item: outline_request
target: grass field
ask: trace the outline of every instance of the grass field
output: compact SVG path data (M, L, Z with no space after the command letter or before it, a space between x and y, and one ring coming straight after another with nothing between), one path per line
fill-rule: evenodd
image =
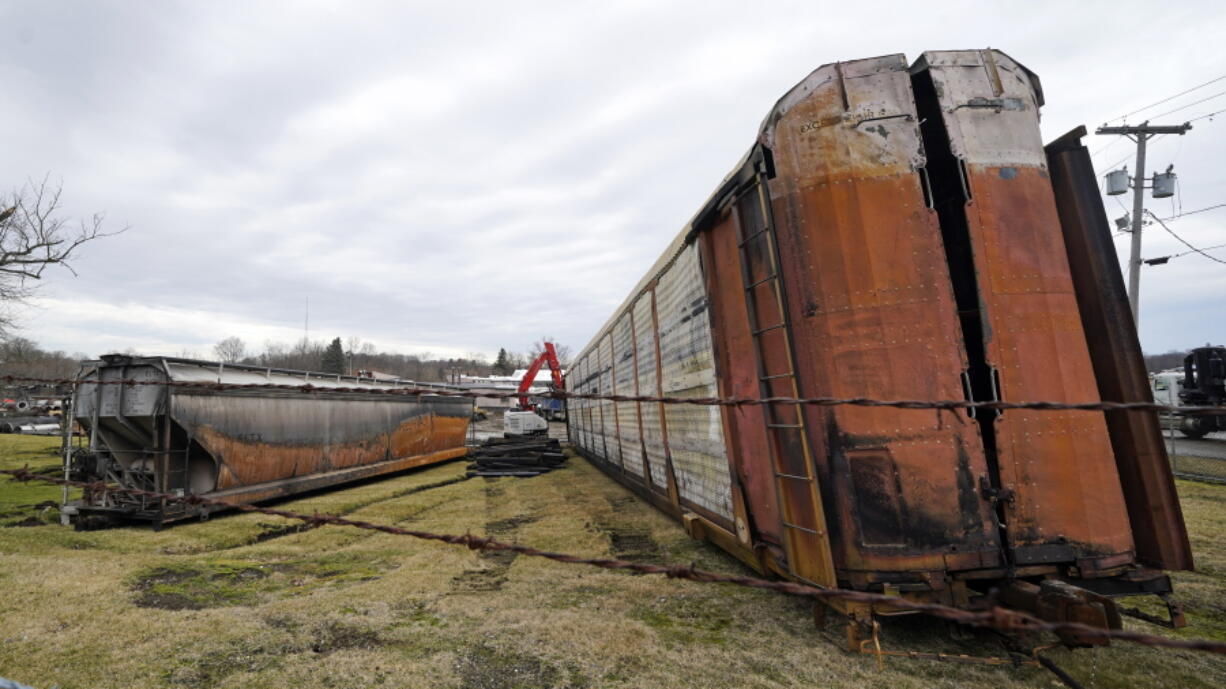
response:
M302 530L299 525L260 515L228 515L155 532L143 527L79 533L58 525L58 488L18 484L0 478L0 676L40 687L296 687L452 687L482 689L525 687L1052 687L1056 678L1042 670L887 658L881 668L873 657L846 654L813 626L809 608L802 601L766 592L625 574L502 554L480 554L461 548L338 527ZM428 530L487 534L549 549L663 562L696 562L704 568L733 572L747 571L716 549L690 541L678 525L643 504L583 460L573 459L565 469L532 479L481 479L444 483L463 474L460 462L284 503L288 509L334 513ZM1185 603L1191 626L1174 634L1226 640L1226 487L1180 481L1179 487L1197 558L1198 572L1176 574L1178 597ZM1087 687L1220 687L1226 684L1226 658L1121 645L1093 651L1052 650L1049 655ZM889 649L992 655L1001 651L989 635L955 642L939 622L912 617L888 620L883 641ZM52 467L55 439L0 436L0 466ZM1128 626L1154 633L1162 629L1130 619ZM824 633L834 638L841 631L832 623Z

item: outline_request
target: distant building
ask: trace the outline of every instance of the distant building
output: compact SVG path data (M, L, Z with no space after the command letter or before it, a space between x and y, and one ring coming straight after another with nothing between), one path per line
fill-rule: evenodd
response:
M471 376L463 375L459 376L459 386L466 388L501 393L513 392L517 390L528 369L519 369L509 376L492 375L488 376ZM528 391L529 395L543 394L553 386L550 371L543 369L538 373L534 382ZM516 406L518 401L514 398L477 397L476 402L477 406L485 408L510 408Z

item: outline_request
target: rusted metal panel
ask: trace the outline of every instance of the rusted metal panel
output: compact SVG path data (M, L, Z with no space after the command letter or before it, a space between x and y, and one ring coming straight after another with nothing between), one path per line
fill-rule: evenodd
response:
M613 392L620 395L637 395L635 355L633 331L630 312L626 312L617 320L612 332L612 349L614 373ZM644 477L643 446L639 428L638 404L631 402L614 403L617 424L619 445L624 470L640 478Z
M1039 133L1038 120L1039 97L1030 74L1000 51L989 51L926 52L916 69L931 76L951 149L963 166L968 198L965 210L977 279L986 363L992 368L1000 400L1099 400ZM1000 485L1014 493L1005 506L1010 551L1017 564L1076 561L1087 574L1134 550L1118 473L1102 413L1010 410L996 418L995 431Z
M1086 129L1081 127L1045 146L1047 160L1081 318L1100 395L1107 400L1127 402L1153 402L1143 356L1112 242L1112 231L1107 220L1089 152L1081 141ZM1166 569L1192 569L1193 558L1158 417L1154 412L1116 411L1105 414L1139 560Z
M657 395L660 387L657 372L657 336L652 309L653 292L648 291L633 303L633 316L636 328L637 376L640 394ZM650 474L651 483L656 489L665 490L668 485L664 440L661 421L661 405L654 403L638 403L644 451Z
M226 394L185 394L181 392L171 395L170 416L219 463L218 490L353 467L398 458L427 454L464 445L467 422L461 415L468 404L451 404L457 416L441 416L436 413L441 405L409 398L404 400L327 400L284 393L278 397Z
M962 399L961 372L966 366L939 225L926 203L919 168L924 161L906 64L898 55L822 67L781 101L761 139L772 145L776 175L769 185L792 331L801 396L870 397L884 399ZM836 562L844 578L873 577L879 572L926 571L989 566L999 562L998 540L989 505L977 489L989 471L975 425L960 413L842 407L805 409L809 440L817 463Z
M711 323L718 376L718 390L721 397L755 398L760 394L756 370L748 356L753 346L749 325L745 292L740 280L726 279L739 274L739 253L737 231L731 213L726 213L701 235L707 291L711 302ZM728 424L727 442L734 473L745 493L744 501L749 515L749 528L753 538L781 545L780 518L773 477L770 472L762 470L762 454L768 446L764 408L755 404L727 408Z
M712 397L716 394L715 375L705 288L696 247L691 244L681 251L674 262L661 276L656 292L656 303L661 360L662 394L672 397ZM685 501L731 522L730 469L725 448L722 425L718 408L707 405L665 405L669 452L679 495Z

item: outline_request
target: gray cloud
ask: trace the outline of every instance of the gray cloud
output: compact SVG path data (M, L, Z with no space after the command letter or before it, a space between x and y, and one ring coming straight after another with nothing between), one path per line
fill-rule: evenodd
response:
M1146 58L1135 66L1124 37L1133 34L1135 10L1037 2L986 11L980 3L901 4L873 10L811 3L678 5L594 3L404 7L402 3L13 3L0 8L0 77L7 88L0 115L9 135L0 170L11 185L47 171L63 178L70 212L83 216L100 209L131 232L90 247L77 264L79 278L58 274L26 316L26 335L63 350L207 351L216 340L235 333L253 344L299 336L308 295L315 337L356 335L385 347L451 353L523 348L544 332L580 349L751 142L759 121L780 94L819 64L880 54L990 45L1004 49L1042 76L1047 95L1043 126L1049 140L1079 123L1092 125L1226 71L1226 58L1216 49L1226 12L1209 2L1148 13ZM1152 351L1226 339L1219 298L1226 289L1226 266L1189 255L1145 271L1142 341ZM1224 122L1202 120L1184 140L1158 140L1151 158L1156 165L1177 164L1185 210L1226 201ZM1183 218L1171 227L1201 246L1226 242L1225 212ZM1146 230L1146 256L1176 253L1180 245L1156 227ZM1119 142L1095 159L1101 165L1123 156L1131 145ZM1195 116L1224 106L1225 97L1171 117ZM1167 216L1169 203L1150 204Z

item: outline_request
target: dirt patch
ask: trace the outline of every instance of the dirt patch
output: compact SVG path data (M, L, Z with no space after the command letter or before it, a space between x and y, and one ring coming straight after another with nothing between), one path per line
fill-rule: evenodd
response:
M611 497L607 499L611 507L616 511L621 511L633 505L640 504L640 502L635 496L623 496L615 498Z
M168 684L190 687L213 687L232 674L262 671L280 666L284 656L303 650L291 642L261 642L250 640L242 643L231 643L220 649L212 650L185 658L183 664L162 674Z
M589 525L593 530L606 536L609 540L609 553L614 558L636 562L659 562L662 558L662 552L658 543L653 539L649 530L645 527L630 525L611 520L595 520Z
M450 592L459 594L498 591L506 581L506 573L517 557L516 553L508 551L487 551L479 554L482 566L477 568L467 569L452 579L450 586Z
M537 515L519 515L508 518L485 523L485 531L492 536L505 535L513 533L521 527L539 521L540 517Z
M382 644L377 631L368 627L344 622L339 620L328 620L318 626L313 630L310 648L314 653L323 654L350 648L374 648Z
M47 525L47 523L38 517L34 516L30 516L23 519L5 524L4 526L9 528L18 527L34 527Z
M467 569L451 580L450 593L476 593L500 590L506 579L506 573L517 557L517 553L510 551L481 551L477 554L481 564L479 568ZM511 540L520 527L539 521L539 515L524 514L485 523L485 533L500 540Z
M267 563L238 560L215 560L190 564L157 567L138 573L131 581L129 588L136 593L133 601L136 606L174 610L195 610L215 607L256 605L268 599L293 595L326 585L335 585L375 579L392 566L387 561L368 556L332 555L318 558Z
M159 567L138 576L130 588L138 593L133 602L140 607L174 610L195 610L219 606L251 604L256 602L255 591L244 584L266 578L270 573L256 566L215 564L201 567Z
M660 557L660 548L646 529L611 527L608 532L611 553L615 558L637 562L650 561L658 561Z
M499 650L483 644L469 647L456 658L454 669L459 676L461 689L528 689L549 688L582 689L590 686L590 681L573 667L564 671L534 655L519 652Z

